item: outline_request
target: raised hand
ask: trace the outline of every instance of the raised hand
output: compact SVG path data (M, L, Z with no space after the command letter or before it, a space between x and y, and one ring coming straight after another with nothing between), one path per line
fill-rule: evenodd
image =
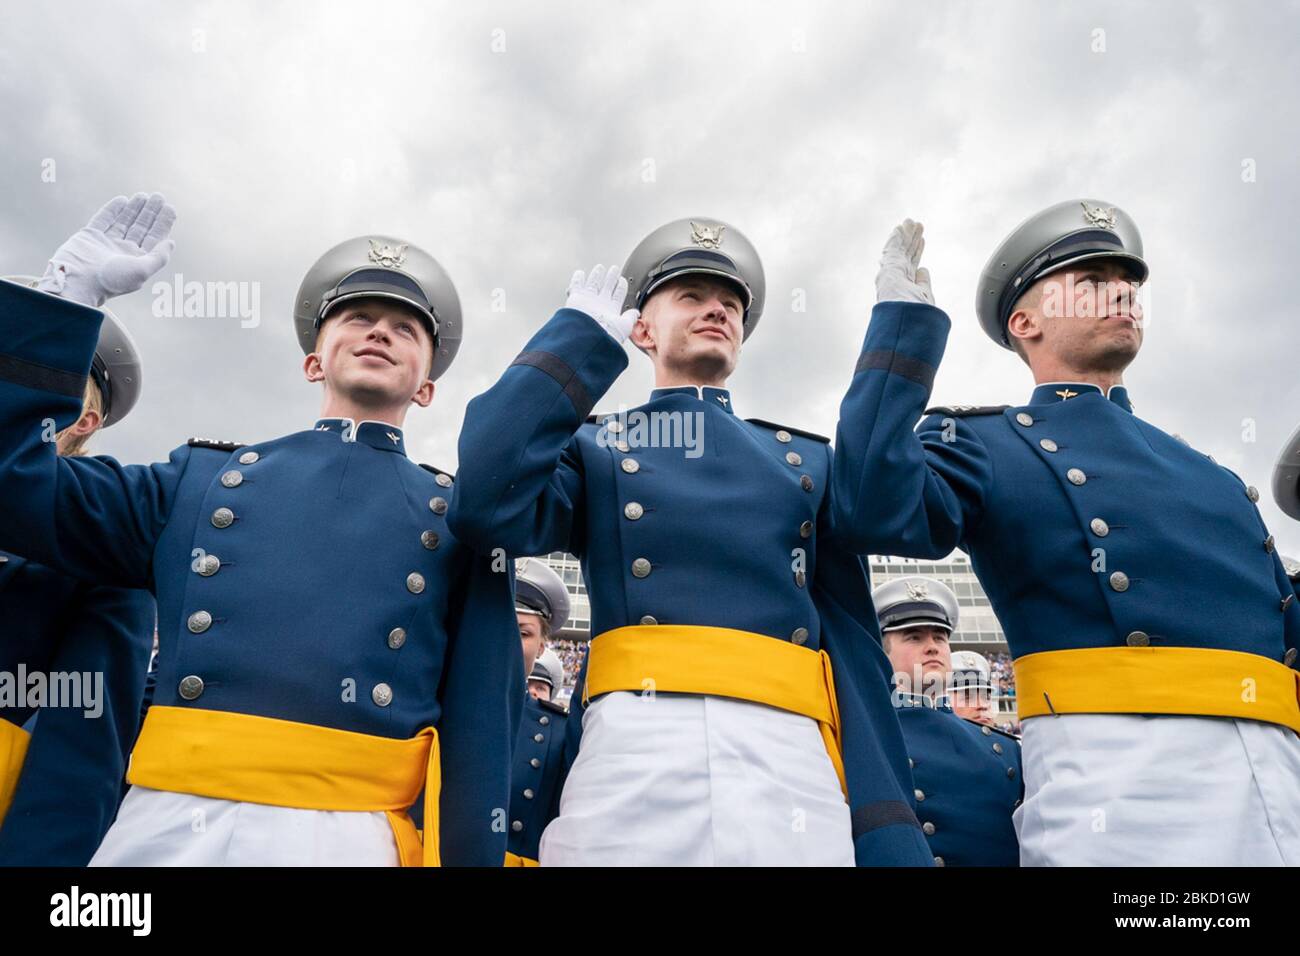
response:
M607 271L603 265L595 265L589 274L579 270L574 272L568 288L565 307L584 312L600 324L620 344L626 340L639 314L637 309L622 310L628 289L628 280L620 274L620 266L612 267Z
M935 304L928 269L918 266L925 244L922 224L906 218L891 234L883 249L880 266L876 279L877 301L908 301Z

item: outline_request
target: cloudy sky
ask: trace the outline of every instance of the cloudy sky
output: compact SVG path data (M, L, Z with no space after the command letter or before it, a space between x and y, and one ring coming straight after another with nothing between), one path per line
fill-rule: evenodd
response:
M488 386L559 304L573 269L623 259L642 235L663 222L688 215L728 219L760 248L768 275L768 308L732 382L738 412L830 434L867 324L880 245L904 215L925 221L936 296L955 324L935 389L936 403L1018 403L1031 391L1029 371L981 334L972 309L977 272L996 243L1026 215L1059 200L1091 195L1126 208L1140 223L1152 272L1153 310L1143 353L1126 378L1139 413L1266 489L1276 453L1300 419L1293 281L1300 250L1296 227L1300 10L1283 3L739 3L654 1L638 12L595 3L22 4L8 11L0 51L0 112L4 117L0 238L3 273L40 272L51 251L113 194L162 190L178 209L177 249L164 280L244 283L260 295L257 324L237 316L157 317L149 289L115 303L146 358L144 399L130 418L100 436L94 449L130 461L158 460L192 434L253 442L311 426L321 395L303 379L289 315L300 277L326 247L359 233L394 233L430 250L452 274L466 311L466 340L432 407L407 419L412 457L453 469L465 402ZM648 363L639 356L598 409L640 403L652 383ZM1266 493L1260 505L1285 552L1300 555L1300 526L1282 516Z

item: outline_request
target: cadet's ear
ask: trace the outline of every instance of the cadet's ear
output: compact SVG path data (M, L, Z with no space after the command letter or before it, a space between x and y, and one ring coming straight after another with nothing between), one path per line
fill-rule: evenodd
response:
M1023 355L1025 346L1028 342L1042 339L1043 333L1041 316L1037 310L1017 307L1008 319L1007 328L1007 334L1017 352Z
M435 389L435 383L426 378L411 399L412 403L422 408L429 406L433 400Z
M655 330L647 319L647 313L643 310L635 321L629 336L634 345L643 352L656 347Z
M302 365L304 376L308 382L317 382L325 380L320 355L316 352L312 352L307 355L304 360Z

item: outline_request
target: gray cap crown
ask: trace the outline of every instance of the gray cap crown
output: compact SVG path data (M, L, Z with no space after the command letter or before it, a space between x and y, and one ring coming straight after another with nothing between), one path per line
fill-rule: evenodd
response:
M707 217L687 217L660 226L643 239L626 260L623 273L630 283L626 307L641 309L650 295L668 280L688 274L709 275L728 280L740 288L744 307L743 333L746 340L761 317L765 302L765 275L757 250L744 234L728 223Z
M538 614L547 622L552 633L559 631L568 620L570 609L569 593L558 573L537 557L516 560L516 609L521 612Z
M461 343L463 321L460 301L449 275L431 255L409 242L389 236L371 235L349 239L331 248L309 269L300 286L294 305L294 322L300 346L306 355L314 351L319 325L332 309L345 301L361 297L389 298L409 305L421 315L435 338L434 354L429 380L437 380L453 361Z
M1134 220L1120 208L1100 200L1076 199L1056 204L1026 219L999 245L982 270L977 289L976 312L985 333L1003 348L1011 348L1005 325L1019 296L1039 278L1070 265L1102 258L1118 258L1130 264L1135 279L1145 282L1149 270L1143 256L1141 236Z
M929 624L941 626L951 631L957 628L959 612L956 594L946 585L937 579L920 576L907 576L890 580L874 589L872 596L882 631Z
M556 691L564 685L564 670L562 662L557 653L548 646L537 658L528 679L546 682Z

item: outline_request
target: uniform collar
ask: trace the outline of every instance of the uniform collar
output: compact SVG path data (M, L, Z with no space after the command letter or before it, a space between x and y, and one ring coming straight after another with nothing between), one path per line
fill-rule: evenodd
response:
M1058 403L1083 395L1090 394L1102 395L1102 389L1095 384L1076 382L1052 382L1039 384L1032 393L1029 405L1038 405ZM1104 396L1130 413L1134 410L1125 385L1113 385Z
M316 423L313 430L340 434L344 442L358 442L380 450L395 452L405 456L406 452L402 429L385 422L368 420L357 423L348 418L321 418Z
M690 395L715 406L730 414L734 414L730 392L726 389L709 386L684 385L682 386L654 388L651 393L651 401L664 396L674 394L683 394Z

